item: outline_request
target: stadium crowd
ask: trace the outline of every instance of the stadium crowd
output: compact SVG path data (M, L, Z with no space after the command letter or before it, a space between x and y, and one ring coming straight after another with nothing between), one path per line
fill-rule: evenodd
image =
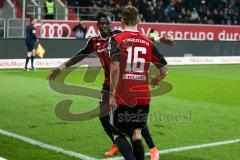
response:
M67 0L68 5L72 6L85 7L97 7L106 9L112 12L115 16L115 20L119 20L121 11L124 6L128 5L132 5L138 8L140 13L140 17L141 21L146 22L155 22L178 23L189 23L212 24L240 25L240 0L80 0ZM84 14L91 14L92 10L87 9L83 9L80 11Z

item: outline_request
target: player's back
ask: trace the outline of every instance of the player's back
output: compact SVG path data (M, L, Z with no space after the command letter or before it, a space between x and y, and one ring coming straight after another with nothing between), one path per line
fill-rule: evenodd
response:
M136 31L124 31L124 32L115 36L111 39L119 46L114 49L112 55L118 57L120 64L120 70L119 81L117 87L116 93L118 96L118 100L119 104L131 106L140 105L148 105L150 101L150 94L148 84L148 69L153 57L152 53L154 44L150 39ZM113 54L115 49L115 53L121 53L119 54Z

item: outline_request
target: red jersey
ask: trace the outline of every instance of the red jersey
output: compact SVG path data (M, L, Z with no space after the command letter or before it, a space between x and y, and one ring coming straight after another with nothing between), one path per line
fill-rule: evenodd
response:
M158 67L168 64L164 58L160 53L152 40L141 34L137 31L125 31L120 34L118 34L112 37L110 42L111 44L111 48L110 53L111 61L120 61L120 72L119 79L116 90L115 95L119 105L120 104L129 106L144 105L148 105L150 102L150 92L148 82L148 70L151 61Z
M121 33L121 31L117 30L113 30L110 35L106 38L103 38L99 35L94 36L90 38L84 48L79 51L75 56L80 58L76 60L79 62L80 61L92 53L97 52L98 56L100 59L101 64L104 70L105 76L104 84L109 85L110 81L110 60L108 47L109 45L109 41L110 37L116 34Z

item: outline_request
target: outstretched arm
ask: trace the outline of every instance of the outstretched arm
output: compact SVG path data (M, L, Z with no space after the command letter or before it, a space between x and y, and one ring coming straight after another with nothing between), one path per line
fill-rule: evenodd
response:
M91 53L94 52L94 45L92 37L91 39L89 39L85 47L78 52L72 57L67 61L59 66L59 67L55 69L49 74L48 79L50 80L54 80L63 70L76 64L81 61L85 58Z
M172 47L175 46L175 42L173 40L165 38L165 37L161 38L160 39L160 43L163 43L164 44Z
M160 38L162 37L153 37L155 38L150 38L155 42L159 42L163 44L167 45L171 47L175 46L175 42L172 40L164 37Z

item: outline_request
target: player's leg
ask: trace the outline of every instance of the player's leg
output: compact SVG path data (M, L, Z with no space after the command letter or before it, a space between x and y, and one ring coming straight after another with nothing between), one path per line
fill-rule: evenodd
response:
M109 121L109 115L108 114L106 115L102 115L104 116L99 115L99 118L101 123L104 130L112 141L114 144L114 140L111 132ZM105 105L100 105L102 107Z
M142 130L142 135L149 148L150 152L150 159L153 160L159 160L159 153L157 147L155 147L153 140L150 133L147 124Z
M106 156L112 156L118 152L118 150L117 146L114 141L111 129L111 126L109 122L109 87L104 85L101 93L100 102L100 109L99 118L103 128L105 132L109 137L112 140L113 144L111 148L106 152L103 154Z
M109 114L105 114L107 115L99 116L100 121L105 132L111 140L113 144L110 148L109 150L104 153L104 156L112 156L118 152L118 148L114 141L113 136L111 131L111 127L109 121ZM106 107L106 105L102 105L104 104L100 105L100 109L102 107Z
M147 119L149 110L149 105L140 105L135 107L134 107L132 112L131 115L134 114L134 117L136 117L132 123L130 124L133 129L132 139L131 140L133 148L134 156L135 154L136 159L140 160L144 160L144 147L141 139L142 133L141 134L143 127L144 129L147 123Z
M123 157L127 160L136 160L132 148L130 144L127 140L125 136L125 135L129 135L130 128L128 124L130 122L126 122L126 117L125 119L123 118L119 119L120 116L124 117L123 113L124 114L126 114L127 110L127 107L125 106L119 105L116 109L112 110L111 108L110 113L110 123L112 126L112 131L114 139L115 142L119 150Z
M31 54L31 67L33 71L34 69L34 63L35 55L36 53L34 48Z
M155 147L153 140L150 133L147 124L142 130L141 134L142 134L143 137L149 148L150 149Z
M135 157L131 146L125 137L126 136L114 135L114 138L117 146L119 150L123 157L127 160L139 160L136 158Z
M136 128L133 132L133 135L131 141L133 147L133 151L134 155L137 160L144 160L144 153L145 153L143 144L141 138L141 128L137 129Z

